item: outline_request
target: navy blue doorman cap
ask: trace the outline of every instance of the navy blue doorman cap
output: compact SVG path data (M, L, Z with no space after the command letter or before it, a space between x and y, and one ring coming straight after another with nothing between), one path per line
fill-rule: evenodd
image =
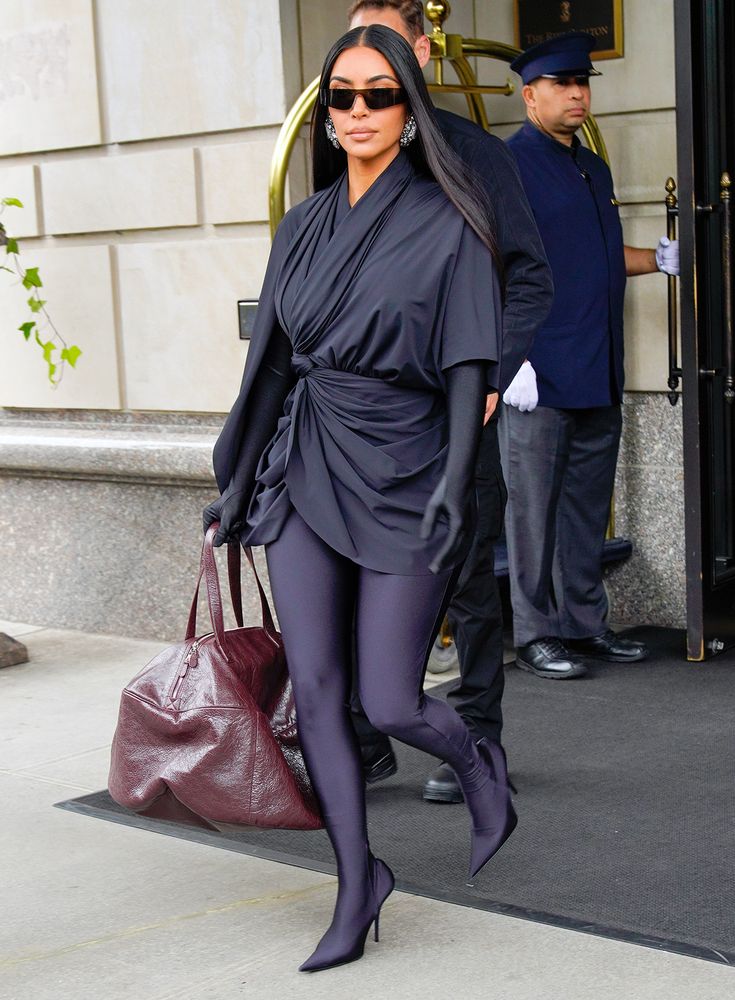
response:
M521 76L523 83L526 84L541 76L565 76L602 75L592 67L590 53L595 45L595 40L590 34L580 31L566 33L533 45L518 56L510 63L510 68Z

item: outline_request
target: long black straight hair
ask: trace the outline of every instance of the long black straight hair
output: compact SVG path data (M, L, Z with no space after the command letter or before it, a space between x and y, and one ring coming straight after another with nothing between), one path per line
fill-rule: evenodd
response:
M370 47L381 53L391 65L406 94L409 111L414 117L417 127L416 139L405 149L415 170L434 179L490 251L501 274L503 269L496 234L494 213L485 189L475 174L450 147L442 135L419 63L409 44L398 32L379 24L353 28L336 41L326 56L321 73L320 90L328 89L334 63L343 51L358 46ZM343 173L347 165L346 152L341 148L335 148L327 137L324 125L330 109L318 102L312 119L311 140L313 184L315 191L328 187Z

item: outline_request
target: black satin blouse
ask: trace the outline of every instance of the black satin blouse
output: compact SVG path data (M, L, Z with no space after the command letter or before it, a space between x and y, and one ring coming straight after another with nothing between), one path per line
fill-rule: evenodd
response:
M460 362L474 360L486 361L491 385L501 351L500 293L492 256L436 183L416 173L404 153L399 155L352 208L348 204L346 175L289 213L282 224L291 234L287 242L277 237L269 266L273 313L293 346L292 366L299 379L288 398L274 436L261 459L243 543L250 546L275 541L292 506L328 545L361 565L383 572L428 576L430 562L444 540L446 527L440 524L429 542L420 539L420 524L428 500L444 470L448 434L444 370Z

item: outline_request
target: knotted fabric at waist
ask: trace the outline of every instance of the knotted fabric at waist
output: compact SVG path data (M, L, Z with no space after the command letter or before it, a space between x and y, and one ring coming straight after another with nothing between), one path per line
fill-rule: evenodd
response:
M291 365L293 372L301 378L305 376L316 367L315 361L308 355L293 353L291 360Z
M306 354L294 353L291 358L291 368L300 379L312 375L321 376L334 379L343 382L352 380L358 383L362 380L378 381L383 382L383 380L346 369L332 367L323 360ZM392 385L386 381L385 385Z
M379 376L365 374L348 369L332 367L323 360L306 354L294 353L291 358L291 368L300 380L311 376L317 378L325 384L329 382L336 388L340 386L347 390L354 389L367 392L373 399L376 394L384 396L402 397L408 399L419 397L434 401L430 405L434 406L436 399L443 399L443 395L440 391L422 386L413 386L383 378ZM297 398L301 395L297 386Z
M428 575L431 553L442 544L442 527L430 546L419 536L423 512L444 468L447 428L445 399L439 392L331 367L318 357L294 353L291 366L299 378L287 400L276 433L262 457L257 473L257 484L248 516L249 534L242 539L245 544L267 544L277 538L293 505L311 528L336 551L361 564L380 571L416 575Z

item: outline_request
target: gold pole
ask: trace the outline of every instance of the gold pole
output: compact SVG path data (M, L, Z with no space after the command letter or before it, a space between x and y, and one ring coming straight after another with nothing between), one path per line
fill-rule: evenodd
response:
M319 77L317 77L304 90L289 112L278 134L271 162L269 180L269 211L271 238L285 213L285 189L286 177L293 148L303 126L310 117L318 95Z
M426 16L432 25L432 31L429 37L431 48L431 57L434 62L434 81L437 89L443 87L444 83L443 72L443 61L447 54L447 37L443 30L443 23L451 12L451 8L447 0L429 0L426 4Z
M469 112L474 122L487 131L489 131L489 125L482 97L471 89L477 83L474 73L466 57L452 59L452 63L462 86L466 88L464 92L466 93Z
M582 132L586 142L590 149L602 158L609 167L610 164L608 152L598 124L591 114L582 127Z

